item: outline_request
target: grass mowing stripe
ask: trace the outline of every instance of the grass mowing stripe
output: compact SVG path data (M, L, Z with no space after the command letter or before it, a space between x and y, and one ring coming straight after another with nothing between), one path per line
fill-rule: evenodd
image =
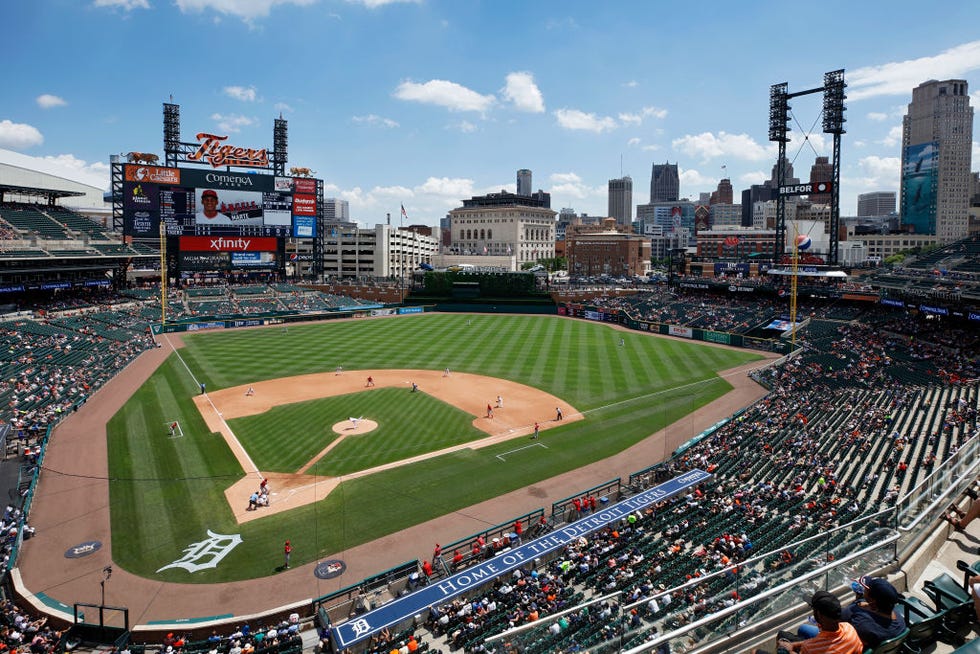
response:
M197 389L173 356L110 422L110 472L121 479L111 485L114 561L128 570L158 580L211 583L272 574L268 551L277 552L284 533L304 544L293 552L297 564L342 551L357 544L604 458L646 437L677 414L691 411L730 388L725 381L713 378L701 384L667 391L669 379L679 386L713 374L697 368L707 363L725 369L758 357L754 353L719 349L701 354L703 346L634 334L627 348L618 348L619 334L604 325L557 317L429 315L415 317L291 326L286 334L278 329L186 334L183 355L193 373L214 388L333 369L340 358L345 368L451 368L511 379L536 386L588 411L587 419L543 432L541 442L550 447L508 456L504 465L494 456L513 450L513 443L502 443L479 451L465 450L343 483L327 500L237 526L221 494L226 487L244 474L220 437L209 435L191 400ZM373 398L378 411L404 414L383 423L374 440L353 441L336 457L337 448L316 465L317 469L343 471L392 456L392 444L412 450L468 438L470 416L461 428L439 425L440 410L392 389L393 399ZM183 570L154 571L180 556L184 548L205 536L208 528L241 534L244 542L216 568L189 575ZM281 457L295 456L287 439L305 438L332 418L347 419L352 405L348 402L322 419L311 408L267 431L266 439L279 445ZM192 434L160 448L153 422L179 418ZM179 485L159 478L161 470L201 479ZM418 426L399 427L411 407ZM172 388L171 393L154 393L155 383ZM636 395L664 390L662 394L643 399ZM609 367L603 374L594 374L594 365ZM474 532L487 526L473 523Z

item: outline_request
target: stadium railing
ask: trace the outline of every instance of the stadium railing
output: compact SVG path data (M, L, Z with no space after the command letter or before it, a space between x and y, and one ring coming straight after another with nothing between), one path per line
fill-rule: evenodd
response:
M621 478L618 477L554 502L551 508L551 516L555 522L571 522L578 519L584 513L591 512L591 508L581 512L575 510L574 503L576 499L581 501L593 496L603 505L610 501L615 502L621 499L623 486Z

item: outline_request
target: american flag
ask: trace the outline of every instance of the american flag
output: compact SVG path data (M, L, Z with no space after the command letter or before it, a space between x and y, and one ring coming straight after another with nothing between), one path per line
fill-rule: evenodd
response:
M402 219L407 219L408 217L407 213L403 204L401 204L401 215Z

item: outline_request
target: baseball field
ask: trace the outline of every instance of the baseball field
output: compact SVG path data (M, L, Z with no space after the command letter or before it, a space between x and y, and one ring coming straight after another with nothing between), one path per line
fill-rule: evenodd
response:
M269 552L280 552L285 538L294 543L291 566L342 554L347 549L584 466L620 452L727 392L732 387L715 373L760 358L754 353L623 331L605 325L556 317L425 314L416 316L182 335L183 343L111 420L107 428L113 561L132 573L165 582L210 583L248 579L276 573ZM171 565L210 533L240 537L215 567L194 571ZM247 512L248 498L263 477L269 478L271 505ZM480 530L467 527L463 534L433 534L433 542L451 540ZM636 461L636 471L656 461Z

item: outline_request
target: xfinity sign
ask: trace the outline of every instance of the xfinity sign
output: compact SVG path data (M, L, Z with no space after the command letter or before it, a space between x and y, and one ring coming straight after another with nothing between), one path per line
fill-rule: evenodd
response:
M819 182L815 183L811 183L783 186L779 187L779 194L782 196L795 196L817 194L826 194L832 192L833 186L832 182Z

